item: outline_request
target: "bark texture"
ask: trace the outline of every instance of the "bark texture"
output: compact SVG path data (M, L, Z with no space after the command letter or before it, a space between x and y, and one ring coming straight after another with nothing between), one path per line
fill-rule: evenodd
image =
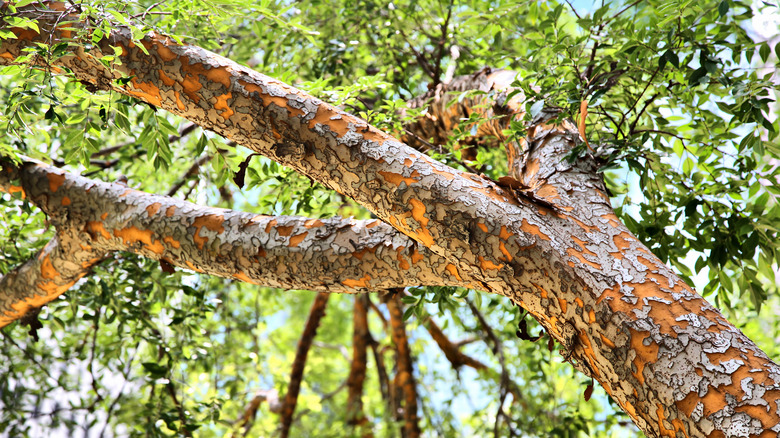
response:
M0 191L20 193L46 213L57 230L57 236L38 256L0 279L0 328L21 316L29 309L40 306L62 294L110 251L128 251L186 269L271 287L337 292L362 292L414 285L468 285L453 278L447 269L448 262L379 220L360 221L340 218L316 219L288 216L265 216L223 209L203 207L178 199L141 192L117 183L104 183L68 173L54 167L29 160L21 165L5 162L0 170Z
M205 50L158 35L148 35L140 44L131 40L129 31L120 27L89 51L74 45L71 54L56 60L54 68L67 68L72 76L97 88L115 90L177 114L294 169L356 200L389 224L445 260L445 270L456 280L469 282L483 291L505 295L529 311L563 346L562 354L578 369L596 379L649 437L775 437L780 431L780 368L638 241L614 215L593 159L586 156L571 162L564 158L581 140L573 123L545 124L545 118L536 119L526 141L511 145L521 155L510 158L512 179L498 183L478 175L464 173L434 161L361 120L296 89ZM19 38L0 42L0 63L11 63L34 41L57 42L72 35L53 29L66 11L34 11L43 35L28 30L11 29ZM98 61L103 54L114 54L110 46L121 47L121 64L110 68ZM119 77L130 77L129 82L116 82ZM366 283L378 276L369 274Z

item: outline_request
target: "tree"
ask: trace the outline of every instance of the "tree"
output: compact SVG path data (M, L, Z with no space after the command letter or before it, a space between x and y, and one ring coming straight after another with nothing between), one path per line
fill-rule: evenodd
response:
M157 109L175 114L291 169L367 208L376 219L273 217L199 207L172 198L147 194L118 183L102 183L18 156L3 163L3 191L20 194L45 212L56 234L36 255L1 278L2 325L8 324L66 292L114 251L129 251L157 261L167 273L175 266L255 284L329 292L395 291L386 297L398 371L388 399L403 402L403 434L419 436L416 386L402 316L401 298L422 316L421 292L406 298L401 288L412 286L457 286L505 296L533 316L560 346L563 358L598 383L648 436L776 436L780 413L777 364L663 262L669 261L686 277L692 273L679 258L688 248L710 255L695 264L698 272L708 265L714 280L705 291L727 301L732 288L729 272L740 271L735 283L760 306L777 265L776 187L759 182L776 178L776 170L759 165L779 150L766 136L776 132L769 115L771 83L740 72L747 61L738 58L749 39L737 20L751 11L746 5L724 2L716 7L689 6L667 20L657 13L670 5L601 7L587 17L529 4L526 31L540 33L539 54L564 53L559 60L526 75L490 70L455 78L443 68L451 17L480 22L488 15L446 5L437 34L422 29L413 41L399 28L420 70L430 77L430 93L412 102L414 123L385 122L385 131L307 93L193 44L136 26L113 9L48 3L16 8L6 3L0 60L19 76L30 66L41 69L45 87L19 86L6 130L22 130L32 97L36 107L49 100L42 118L64 126L50 139L65 150L53 154L68 163L88 165L100 149L101 132L110 125L134 133L131 113L114 92L149 105L139 113L138 143L144 146L155 170L172 165L169 136L181 135ZM639 175L650 208L642 213L645 225L613 210L601 170L616 165ZM328 299L321 293L313 303L281 410L283 436L289 432L306 355ZM66 115L49 86L77 86L81 94L103 92L94 102L83 96L83 114ZM496 144L506 149L506 174L476 174L472 148L496 155ZM367 303L355 300L355 349L365 357L363 313ZM454 137L460 144L446 165L417 150L444 148ZM191 435L186 414L168 381L177 417L166 422ZM716 203L710 193L725 190L748 198L745 202ZM461 62L454 44L448 58L459 69L472 68L482 54ZM358 394L351 392L353 424L364 424ZM361 361L354 360L350 388L360 388ZM164 377L170 370L150 361L143 364L153 376ZM237 167L238 186L242 187L251 155ZM213 147L218 169L225 166L223 149ZM759 44L757 53L766 62L772 48ZM681 231L667 238L664 229L683 222ZM674 152L680 163L660 160L660 154ZM204 135L194 147L198 156L208 145ZM628 31L631 37L608 36L607 29ZM703 143L706 138L727 142L723 148ZM498 10L517 19L511 3ZM103 317L98 306L93 316L96 327ZM171 356L161 343L158 360ZM145 19L157 3L135 17ZM513 388L502 374L503 392ZM286 28L308 32L294 22ZM349 60L350 54L341 53L333 59ZM678 165L683 172L661 173ZM415 76L398 77L399 86ZM672 117L691 117L678 125ZM689 235L698 228L705 238ZM376 101L363 104L377 111Z

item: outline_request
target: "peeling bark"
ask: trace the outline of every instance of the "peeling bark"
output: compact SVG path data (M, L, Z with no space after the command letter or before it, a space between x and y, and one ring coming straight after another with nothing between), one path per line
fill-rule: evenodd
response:
M108 38L89 51L76 47L71 54L55 61L53 69L66 67L76 79L135 97L186 118L296 170L356 200L385 221L444 259L447 271L457 279L473 283L477 289L507 296L530 312L563 346L563 356L581 371L597 380L648 436L727 437L776 436L780 431L780 368L638 241L615 216L591 157L582 157L572 163L563 158L581 141L576 126L569 122L554 126L537 119L511 171L518 183L501 186L487 178L454 170L423 155L363 121L293 88L198 47L177 43L164 36L150 35L142 41L148 56L129 38L129 31L118 26ZM35 14L44 35L21 29L11 29L19 38L0 42L0 63L9 64L32 42L47 39L61 12L39 11ZM110 44L122 48L122 65L109 68L97 61L104 53L113 54ZM53 42L69 37L67 30L52 32ZM122 76L132 78L125 86L114 80Z
M110 251L128 251L186 269L271 287L336 292L361 292L416 285L466 285L449 274L445 260L378 220L361 221L338 218L320 219L286 216L273 217L200 206L172 198L140 192L121 184L111 184L88 179L39 163L29 161L20 167L4 161L0 174L0 191L15 193L20 192L47 214L58 231L57 236L38 256L0 279L0 328L21 316L29 309L40 306L62 294Z
M32 309L38 308L62 295L87 273L92 266L104 258L105 253L88 247L83 247L78 231L70 229L60 232L40 251L31 259L0 278L0 328L22 317Z

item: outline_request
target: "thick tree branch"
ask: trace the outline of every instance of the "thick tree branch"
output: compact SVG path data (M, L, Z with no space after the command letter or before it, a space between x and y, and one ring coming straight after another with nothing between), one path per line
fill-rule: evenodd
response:
M452 276L478 282L481 290L506 295L529 311L564 348L564 356L580 370L596 379L647 435L725 436L739 429L741 435L758 436L780 432L780 369L751 341L689 287L628 231L612 210L592 160L586 156L572 162L565 160L580 139L571 126L534 125L532 138L521 159L520 186L500 185L481 176L460 172L428 158L363 121L302 92L203 49L153 34L136 44L128 29L117 26L106 39L88 50L74 43L70 54L54 61L56 67L97 88L116 90L177 114L292 168L356 200L386 222L446 259ZM37 41L59 42L72 36L70 29L56 30L57 22L79 18L56 11L38 10L29 14L38 21L42 34L26 29L10 29L18 38L0 41L0 63L10 64ZM99 59L114 52L112 46L120 48L122 65L106 66Z
M31 259L0 278L0 328L22 317L32 309L38 308L62 295L87 273L93 265L103 259L105 252L88 247L82 247L78 230L67 229L60 232L40 251Z
M182 268L266 286L336 292L368 291L416 285L468 285L448 272L449 263L379 220L360 221L339 218L319 219L286 216L274 217L200 206L172 198L135 191L121 184L105 183L81 177L44 164L28 161L20 168L4 160L0 176L0 192L20 192L47 214L58 232L57 237L36 257L0 279L0 328L21 316L29 309L45 304L63 293L88 272L90 267L112 251L128 251Z

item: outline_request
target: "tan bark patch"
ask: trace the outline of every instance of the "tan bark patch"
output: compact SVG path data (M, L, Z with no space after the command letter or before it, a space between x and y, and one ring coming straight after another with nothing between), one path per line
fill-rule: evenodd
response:
M478 256L478 258L480 263L480 267L484 270L496 270L500 269L505 265L501 264L498 264L498 265L489 260L484 259L482 256Z
M357 280L351 279L346 279L341 282L346 286L356 288L361 287L359 288L364 288L368 287L368 282L372 279L367 273L365 276Z
M131 245L138 242L143 243L146 248L156 254L163 254L164 248L161 241L152 239L153 231L151 230L142 230L135 226L131 226L123 229L114 230L114 235L117 237L122 238L125 245Z
M409 263L404 259L403 255L403 251L404 247L402 246L397 249L397 259L399 262L399 266L401 269L408 270L410 267Z
M160 79L163 83L165 85L171 87L176 83L173 79L168 76L167 75L164 70L160 69L159 68L158 72Z
M88 221L85 226L85 231L89 234L92 239L96 239L98 236L98 234L105 239L111 239L111 235L107 231L102 223L97 221Z
M49 255L47 254L41 262L41 278L52 280L60 276L60 274L54 267L52 263Z
M318 219L309 219L304 222L304 226L307 228L311 228L320 227L324 225L322 221Z
M256 282L252 280L252 279L242 272L238 272L233 275L234 278L240 280L240 281L252 284L257 284Z
M170 236L167 236L163 238L163 242L169 245L174 248L178 249L181 246L179 241Z
M149 217L151 217L157 213L161 207L161 203L154 203L146 207L146 211Z
M273 220L269 221L265 228L265 233L269 233L272 228L278 223L276 219L271 219Z
M130 94L155 106L160 106L161 102L160 90L155 84L139 81L134 76L131 80L132 85L137 90L127 90Z
M280 236L289 236L292 232L294 228L293 226L280 226L276 228L277 232Z
M224 110L219 115L226 120L230 118L235 112L228 106L227 100L232 98L232 93L228 93L216 97L216 102L214 105L214 109L219 110Z
M411 215L421 226L417 232L415 232L418 239L427 247L433 246L433 237L427 227L429 220L425 215L426 211L426 207L424 203L416 199L410 199L409 202L412 206Z
M289 239L289 246L292 247L297 247L305 238L308 234L308 232L304 232L293 236Z
M49 190L54 194L65 181L65 174L59 174L50 172L46 174L49 184Z
M398 187L403 182L410 186L413 183L417 182L416 176L419 176L419 173L415 170L411 175L411 177L404 177L401 175L396 173L381 171L378 172L386 181Z
M544 240L551 241L550 237L543 233L541 231L539 227L530 223L525 219L523 219L521 225L521 230L527 233L538 237Z
M286 109L291 117L299 117L304 115L303 111L297 108L292 107L288 105L288 101L286 97L274 96L266 93L263 88L255 84L239 79L238 83L243 86L245 90L249 93L257 92L260 96L264 105L267 106L272 103L281 108Z
M193 238L199 249L203 249L203 245L207 242L207 238L200 235L200 230L204 227L211 231L217 232L220 235L224 230L224 217L221 215L204 215L195 219L193 225L196 229Z
M454 264L449 263L445 268L449 273L459 281L463 281L457 269Z
M632 373L637 380L641 385L645 385L645 378L643 372L646 364L652 364L657 362L659 346L655 343L650 341L649 345L644 345L645 334L630 328L630 340L631 348L636 354L636 356L632 362L635 369Z

